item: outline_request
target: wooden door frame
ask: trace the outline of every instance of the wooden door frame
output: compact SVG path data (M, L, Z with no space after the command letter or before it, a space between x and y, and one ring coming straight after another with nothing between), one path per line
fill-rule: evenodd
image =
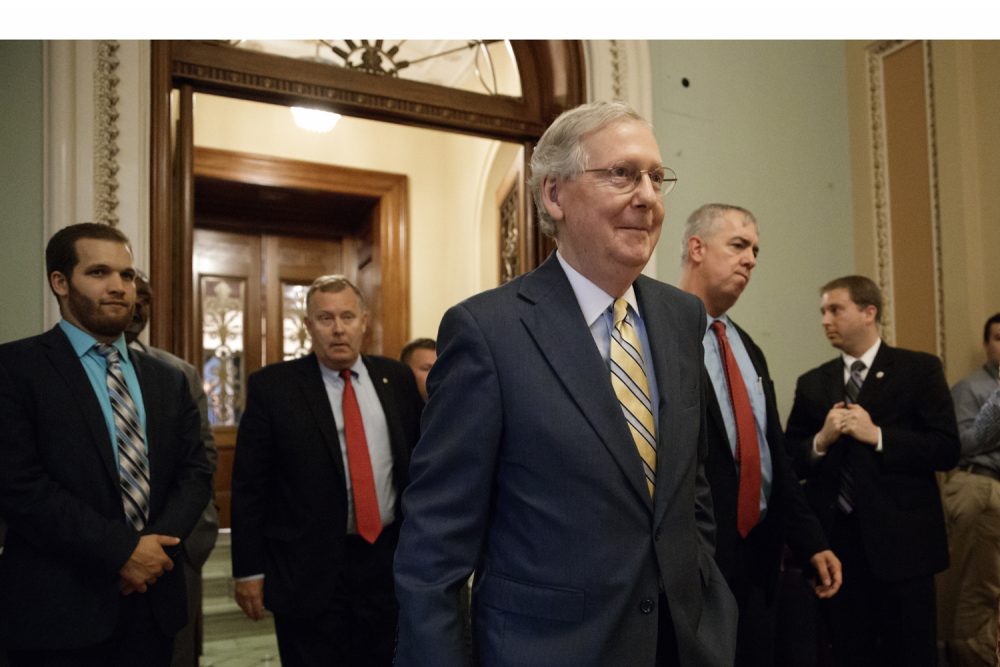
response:
M178 286L154 302L150 334L152 343L190 360L194 348L191 328L171 313L187 313L194 295L190 277L193 229L193 160L192 94L198 92L285 105L304 103L364 118L465 133L524 144L526 161L545 128L561 112L585 100L585 73L583 47L579 41L555 40L511 41L521 78L522 97L489 96L390 77L379 77L340 68L235 48L220 42L156 41L152 43L151 86L151 194L150 273L153 284ZM408 235L393 222L407 218L404 189L402 206L390 195L379 209L378 242L388 244L398 255L382 256L382 278L408 288ZM525 271L539 262L544 245L531 210L530 198L525 198L525 256L530 259ZM409 293L405 290L395 312L407 314L398 321L406 334L409 326ZM180 90L178 126L175 134L171 91Z
M404 175L224 150L196 147L194 153L193 176L256 184L261 186L299 189L369 197L376 200L372 222L373 263L382 288L376 294L366 294L374 313L393 313L393 317L379 317L381 331L373 337L382 344L374 352L396 355L409 339L410 306L409 301L409 231L408 178ZM191 322L190 341L200 334Z

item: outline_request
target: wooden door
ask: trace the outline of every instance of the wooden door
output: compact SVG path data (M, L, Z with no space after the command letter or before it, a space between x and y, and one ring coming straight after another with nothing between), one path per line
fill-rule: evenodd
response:
M255 232L237 232L195 228L193 269L195 341L209 403L209 412L219 456L215 482L215 496L220 512L220 526L230 526L232 471L237 428L245 405L246 376L265 365L304 355L311 349L304 325L304 297L307 286L319 275L340 273L355 281L358 275L358 241L351 237L335 239L308 238Z

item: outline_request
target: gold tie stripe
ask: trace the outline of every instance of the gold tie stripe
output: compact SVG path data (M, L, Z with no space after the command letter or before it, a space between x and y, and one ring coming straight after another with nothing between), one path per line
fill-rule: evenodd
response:
M614 325L611 333L610 356L611 382L615 393L620 403L634 442L642 460L648 489L651 497L654 491L656 466L656 436L649 389L644 367L642 349L637 333L627 318L628 304L624 298L615 300L613 313Z

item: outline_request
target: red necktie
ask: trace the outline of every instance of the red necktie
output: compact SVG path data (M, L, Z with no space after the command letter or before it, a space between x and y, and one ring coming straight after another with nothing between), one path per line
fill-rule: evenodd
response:
M382 527L371 462L360 409L351 381L351 371L345 368L340 374L344 381L343 399L342 404L346 445L354 503L357 530L359 535L370 543L374 543L380 534Z
M736 458L739 465L739 480L737 522L737 530L744 539L759 521L761 482L760 456L756 424L744 380L729 344L725 331L726 324L716 319L711 326L718 340L735 420L737 432Z

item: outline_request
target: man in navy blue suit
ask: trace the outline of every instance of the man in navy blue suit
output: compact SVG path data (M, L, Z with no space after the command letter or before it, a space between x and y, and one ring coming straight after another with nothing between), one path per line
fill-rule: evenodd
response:
M732 665L736 606L712 557L714 528L710 492L702 470L706 453L704 387L701 366L705 313L699 299L640 274L660 237L665 196L677 178L664 165L651 127L624 103L595 102L563 113L545 133L533 154L531 183L543 229L559 247L537 270L449 309L437 337L439 357L428 378L429 397L403 503L404 519L395 565L400 621L396 665L464 665L460 589L475 570L472 607L475 657L480 665L633 665Z
M103 224L84 223L63 228L52 237L45 252L49 284L59 303L62 320L46 333L0 346L0 513L9 523L0 569L0 646L7 647L12 666L107 665L170 665L174 634L187 622L183 567L176 567L181 541L187 537L211 496L211 471L200 436L198 411L182 373L161 361L126 347L123 331L131 319L136 294L132 256L127 238L117 229Z

